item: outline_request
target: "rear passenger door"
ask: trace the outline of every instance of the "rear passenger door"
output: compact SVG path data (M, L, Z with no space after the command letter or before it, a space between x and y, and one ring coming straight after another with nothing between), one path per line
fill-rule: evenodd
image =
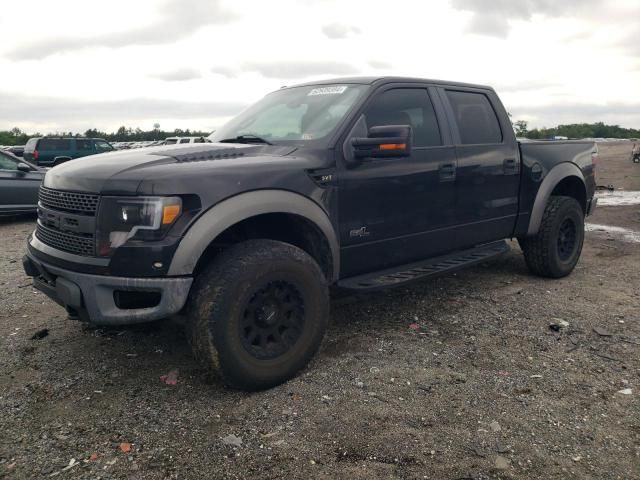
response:
M515 137L511 132L511 125L504 123L508 116L494 92L488 90L457 88L440 88L439 92L449 116L457 154L456 194L457 248L468 247L512 236L517 216L520 166Z
M38 164L46 166L52 166L56 160L56 159L63 160L74 158L74 152L71 139L42 138L39 142L37 148L39 153Z
M93 154L93 148L91 139L85 139L79 138L81 139L75 139L76 147L76 152L75 156L76 158L85 156Z

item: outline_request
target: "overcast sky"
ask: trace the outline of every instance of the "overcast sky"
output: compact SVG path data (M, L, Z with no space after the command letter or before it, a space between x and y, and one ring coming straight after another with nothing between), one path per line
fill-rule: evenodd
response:
M640 0L396 0L392 2L371 0L163 0L0 0L0 129L19 127L30 132L79 131L94 128L111 131L122 125L151 129L156 121L163 129L188 128L212 130L246 106L278 87L314 79L359 75L405 75L488 84L496 88L514 119L527 119L532 126L552 126L563 123L602 121L640 129Z

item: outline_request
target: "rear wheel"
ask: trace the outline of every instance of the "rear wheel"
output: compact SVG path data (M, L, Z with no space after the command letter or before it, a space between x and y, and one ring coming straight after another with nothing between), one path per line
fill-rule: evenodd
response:
M195 355L209 367L217 371L227 385L244 390L259 390L280 384L291 378L308 363L320 346L328 322L329 302L328 290L324 276L319 266L305 251L286 243L269 240L250 240L231 247L210 264L197 278L193 288L188 320L189 336Z
M552 196L545 209L539 230L535 236L519 238L519 243L523 251L526 263L531 272L541 276L555 278L563 277L571 273L579 260L584 240L584 213L579 203L573 197L559 196Z

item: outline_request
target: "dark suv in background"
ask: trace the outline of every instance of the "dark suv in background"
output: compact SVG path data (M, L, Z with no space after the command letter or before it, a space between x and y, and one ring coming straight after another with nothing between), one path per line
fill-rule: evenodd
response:
M67 138L40 137L30 139L25 146L23 155L26 160L34 164L41 166L54 166L69 160L95 154L109 152L114 150L113 146L105 140L96 138L73 137Z

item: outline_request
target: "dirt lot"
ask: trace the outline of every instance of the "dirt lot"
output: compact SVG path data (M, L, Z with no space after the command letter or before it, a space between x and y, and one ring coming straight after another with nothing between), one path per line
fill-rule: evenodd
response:
M122 329L95 329L65 319L63 310L32 289L19 263L33 218L0 223L0 478L305 478L552 479L640 479L640 244L612 232L597 230L588 233L582 259L572 276L555 282L529 276L516 243L509 255L470 270L385 293L334 300L328 337L315 361L298 378L270 391L252 394L229 391L211 380L192 359L181 328L173 321ZM640 191L640 167L628 161L629 145L600 147L600 182ZM640 206L602 207L588 222L640 230ZM179 369L177 386L168 386L158 378L172 369ZM549 325L563 320L570 324L554 332ZM44 328L49 333L41 339L31 337ZM123 453L121 443L131 443L131 451Z

